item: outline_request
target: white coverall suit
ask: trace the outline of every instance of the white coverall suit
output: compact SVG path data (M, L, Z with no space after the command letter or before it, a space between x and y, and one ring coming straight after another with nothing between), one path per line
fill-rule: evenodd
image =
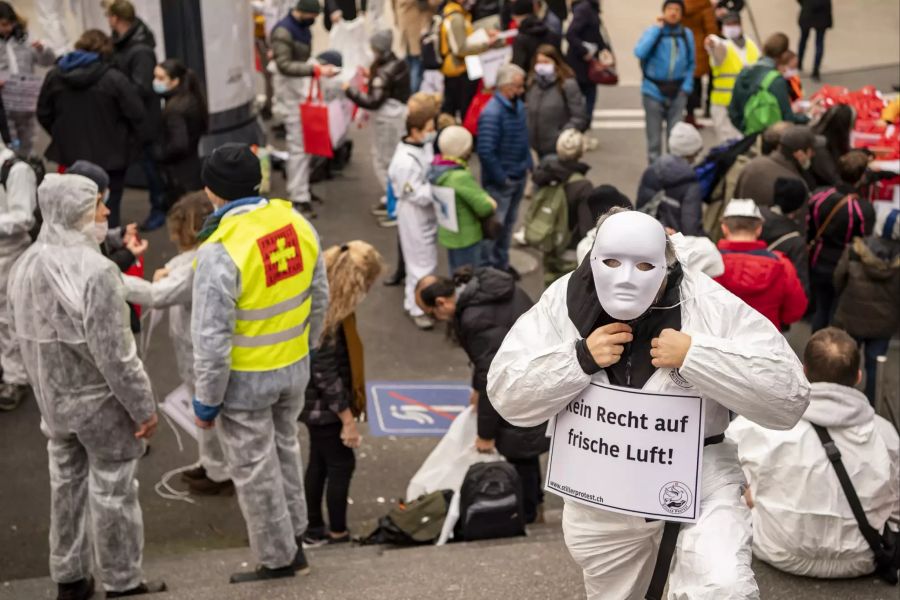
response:
M13 264L31 244L30 230L35 225L36 178L33 170L25 161L19 161L11 167L5 187L0 185L0 364L3 374L3 383L19 385L27 384L27 377L18 346L14 338L7 295L7 286ZM16 156L11 150L4 148L0 151L0 165Z
M168 309L169 336L174 348L177 368L180 378L194 396L193 346L190 331L194 268L193 263L198 251L190 250L177 255L164 265L169 275L153 283L138 277L123 275L128 302L152 309ZM199 462L205 469L207 478L218 483L230 479L217 428L199 430Z
M142 583L143 522L138 500L137 463L146 446L134 436L139 424L148 421L156 411L150 383L136 349L119 268L101 254L93 233L98 188L90 179L77 175L47 174L38 192L44 222L37 240L14 265L9 284L9 297L24 362L41 412L41 431L47 436L51 490L50 573L54 583L71 583L90 576L92 542L96 563L107 591L125 591Z
M438 266L437 245L437 224L431 187L428 177L428 171L434 156L432 144L428 143L421 146L402 142L396 148L388 170L388 177L397 200L397 216L399 237L406 268L404 308L411 316L416 317L425 314L415 301L415 288L420 279L435 272Z
M677 378L673 369L657 369L643 388L649 392L683 393L675 379L685 379L689 390L706 398L705 437L720 435L729 426L729 409L768 428L789 429L797 422L808 404L809 386L800 363L782 335L764 317L703 274L689 268L690 259L680 260L685 272L680 288L682 331L691 336L691 345ZM568 315L566 299L570 273L550 286L532 309L518 320L493 360L488 380L488 394L501 416L516 426L534 426L552 417L580 394L591 381L608 385L608 377L602 369L592 377L584 372L576 357L575 342L582 337ZM741 497L743 480L735 445L728 441L704 447L699 522L681 528L669 581L669 600L700 600L759 599L759 593L751 568L751 516ZM606 511L566 500L562 526L569 551L583 569L587 598L608 600L643 599L648 588L664 523Z
M231 354L236 316L236 300L241 294L240 272L222 243L207 243L198 250L193 294L194 298L191 332L194 345L194 368L197 401L208 406L223 405L215 422L247 527L250 546L261 565L273 570L291 564L297 551L296 539L304 533L308 524L297 423L310 375L309 356L285 367L269 371L231 371ZM320 251L310 286L309 347L314 348L321 338L328 301L328 281L322 255ZM267 200L257 204L235 208L228 216L262 208Z

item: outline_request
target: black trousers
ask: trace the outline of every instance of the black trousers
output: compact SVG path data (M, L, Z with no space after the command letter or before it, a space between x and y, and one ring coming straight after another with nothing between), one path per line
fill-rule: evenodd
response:
M465 72L461 75L456 77L445 77L444 82L444 99L441 111L454 116L458 116L461 122L464 118L477 89L477 81L470 81Z
M813 74L819 75L821 63L824 55L824 48L826 29L815 28L815 52L814 59ZM798 67L802 70L811 28L802 28L799 42L798 53Z
M511 459L507 458L507 461L515 467L519 475L521 481L523 493L523 505L526 523L532 523L536 520L538 506L540 506L543 502L542 479L540 469L540 460L538 455L536 457L524 459Z
M307 425L310 435L310 449L304 484L308 510L309 530L325 534L325 523L322 510L323 495L327 506L329 521L329 531L336 533L347 532L347 502L350 483L355 466L355 455L352 449L344 446L340 438L341 423L325 425Z

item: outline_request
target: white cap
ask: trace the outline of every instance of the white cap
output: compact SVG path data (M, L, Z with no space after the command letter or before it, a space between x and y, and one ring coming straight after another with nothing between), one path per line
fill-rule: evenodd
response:
M732 199L726 207L722 216L723 219L730 217L738 217L755 218L763 221L763 217L756 203L751 199Z
M673 155L686 158L691 157L699 153L703 148L703 140L696 128L689 124L684 122L680 122L674 126L669 134L668 145L669 152Z

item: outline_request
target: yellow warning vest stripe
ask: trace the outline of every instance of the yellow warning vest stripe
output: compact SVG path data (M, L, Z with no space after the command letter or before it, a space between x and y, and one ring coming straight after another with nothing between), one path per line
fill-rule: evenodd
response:
M740 53L732 40L726 40L726 56L721 65L711 65L712 79L712 90L710 98L712 104L726 106L730 104L736 79L742 69L757 62L759 58L759 49L751 39L745 38L746 60L742 60Z

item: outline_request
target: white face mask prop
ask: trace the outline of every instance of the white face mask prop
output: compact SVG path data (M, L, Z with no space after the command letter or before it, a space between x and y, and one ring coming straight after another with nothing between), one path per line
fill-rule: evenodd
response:
M624 321L636 319L648 310L656 297L667 272L665 251L666 245L666 234L661 224L651 216L634 210L611 215L600 226L590 257L596 292L603 310L613 318Z

